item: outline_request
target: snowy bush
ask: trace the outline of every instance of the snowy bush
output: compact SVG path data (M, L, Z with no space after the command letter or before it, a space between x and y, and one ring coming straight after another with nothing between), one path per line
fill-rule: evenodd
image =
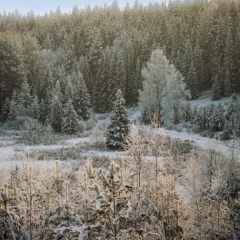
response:
M84 133L84 132L86 129L86 125L84 121L83 120L79 120L81 121L78 121L78 128L77 129L79 133Z
M90 136L90 141L94 147L98 149L102 149L105 148L105 142L104 131L99 128L101 127L97 124L92 130L92 132Z
M28 130L32 128L37 127L41 125L37 120L32 118L23 116L24 117L18 117L14 120L13 120L6 122L3 126L4 129L13 130Z
M93 118L91 118L86 121L85 120L86 130L91 130L95 127L97 123L96 119L92 117Z

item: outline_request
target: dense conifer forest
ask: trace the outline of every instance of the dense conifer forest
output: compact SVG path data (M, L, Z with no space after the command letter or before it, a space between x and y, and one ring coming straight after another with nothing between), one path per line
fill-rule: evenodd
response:
M64 114L57 111L57 106L65 105L69 98L78 115L84 119L88 118L87 108L91 105L96 112L105 112L110 110L117 90L121 89L128 106L138 103L139 92L143 87L143 79L141 72L149 59L153 50L161 48L168 59L184 77L184 81L191 94L191 98L197 98L202 91L212 89L212 99L216 100L240 91L239 85L240 73L240 35L239 20L240 5L239 1L230 0L224 1L220 0L210 1L205 0L191 1L170 1L168 5L155 3L144 7L137 3L132 7L126 6L122 9L118 8L116 3L110 6L81 9L75 6L71 13L61 13L60 9L41 16L35 16L33 12L23 15L17 12L11 13L1 13L0 18L0 58L5 60L0 62L1 92L0 101L1 117L2 121L14 117L14 107L20 105L23 111L42 122L49 121L54 121L55 114ZM31 110L23 108L28 105L28 101L32 101ZM54 129L59 130L56 122Z

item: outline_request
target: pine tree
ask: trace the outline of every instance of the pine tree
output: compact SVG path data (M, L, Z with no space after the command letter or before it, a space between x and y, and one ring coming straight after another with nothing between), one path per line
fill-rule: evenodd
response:
M199 97L199 84L197 76L197 73L194 65L193 60L192 60L190 65L186 79L187 86L188 86L191 92L192 98L195 99Z
M232 34L232 30L229 26L227 34L225 47L224 52L223 74L223 82L224 86L223 90L224 96L228 96L232 94L233 90L234 82L234 59L233 39Z
M61 131L62 125L62 105L58 98L59 97L55 94L53 94L53 97L51 105L50 122L52 127L54 131L59 132Z
M8 120L15 120L17 116L17 107L16 103L14 99L13 98L10 102L9 112L8 116Z
M73 101L74 108L77 114L81 119L85 120L89 119L90 115L89 113L90 101L90 96L87 89L86 85L83 78L82 74L79 72L80 73L76 74L76 80L77 78L76 86L74 94Z
M30 115L30 108L32 98L31 97L29 84L28 84L27 80L24 80L21 86L18 96L18 103L17 101L18 109L18 115L23 116Z
M63 119L62 124L62 131L63 133L72 134L76 133L78 129L78 117L76 111L74 109L72 102L73 101L69 98L64 109Z
M4 102L3 106L2 107L1 121L4 122L8 119L9 114L10 110L10 101L8 97L7 97Z
M125 108L125 100L122 93L120 89L119 89L116 94L116 99L113 104L113 109L112 113L111 122L109 126L108 127L107 139L106 143L109 148L114 150L118 149L122 149L124 145L124 140L129 131L129 125L128 127L129 122L126 109Z
M37 96L38 95L34 95L30 109L30 116L35 119L40 120L40 111L39 100Z
M211 95L212 100L217 100L221 98L222 94L222 83L221 79L222 73L221 75L221 70L220 66L218 66L218 70L214 77L213 76L212 92L212 97Z
M231 101L228 105L226 112L225 118L226 118L224 129L226 131L230 134L237 135L235 134L239 134L240 130L240 120L239 122L240 116L240 105L236 95L234 94L233 93Z

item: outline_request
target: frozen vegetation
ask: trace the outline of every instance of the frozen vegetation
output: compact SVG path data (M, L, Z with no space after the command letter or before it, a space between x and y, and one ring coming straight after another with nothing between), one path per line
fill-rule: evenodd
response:
M110 6L80 9L76 5L71 13L63 14L58 11L36 17L33 13L23 16L17 12L0 14L0 240L129 240L137 239L146 240L213 240L240 240L240 57L240 2L232 0L216 0L174 1L161 4L155 3L143 7L136 2L134 6L119 9L116 1Z

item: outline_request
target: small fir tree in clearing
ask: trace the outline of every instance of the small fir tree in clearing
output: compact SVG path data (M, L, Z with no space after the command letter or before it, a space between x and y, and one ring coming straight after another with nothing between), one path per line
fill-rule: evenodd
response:
M129 131L129 125L128 127L129 122L126 109L125 106L125 100L123 97L122 91L119 89L116 94L116 99L113 104L113 109L112 113L111 122L109 126L108 127L107 139L106 143L109 148L112 149L122 149L124 144L124 140Z
M62 132L69 134L73 134L77 131L79 126L78 123L78 119L76 111L75 111L72 103L72 99L71 101L70 97L66 104L66 106L64 110L64 114L62 126Z

